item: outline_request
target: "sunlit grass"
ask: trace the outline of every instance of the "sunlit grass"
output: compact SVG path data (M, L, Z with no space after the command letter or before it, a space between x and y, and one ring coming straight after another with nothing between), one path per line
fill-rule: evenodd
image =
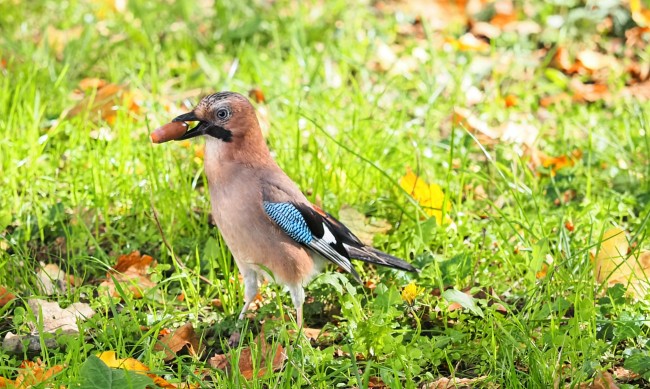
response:
M64 364L69 368L55 380L64 386L74 382L87 355L109 350L139 359L160 375L210 386L365 387L378 376L389 388L418 387L441 376L482 377L480 385L498 384L504 387L546 387L587 381L597 372L623 363L625 353L646 352L645 303L632 304L618 295L607 297L593 279L589 250L597 248L602 231L614 223L628 229L639 247L646 247L648 174L647 105L621 100L608 105L559 103L541 111L538 98L560 89L529 61L536 46L524 38L495 44L491 58L523 58L487 71L476 64L479 54L442 49L439 33L427 31L422 41L398 34L399 18L380 14L369 5L335 1L322 4L217 2L210 10L186 1L162 4L131 2L125 13L98 9L99 5L40 1L0 6L2 77L0 81L0 220L1 224L0 283L21 297L0 310L0 335L27 331L25 300L39 294L36 277L40 262L54 263L84 281L82 288L51 298L64 306L76 301L89 302L99 314L83 324L83 336L63 340L65 348L45 350L39 356L47 365ZM212 91L231 90L245 94L255 86L263 91L270 124L268 141L275 158L311 199L335 215L343 204L390 223L394 229L375 238L375 246L411 261L423 271L416 277L384 269L365 269L360 273L377 286L371 291L336 273L321 276L307 289L306 324L333 333L334 342L314 344L291 333L291 302L278 286L263 286L263 306L244 335L244 345L252 342L264 321L266 335L283 344L289 357L283 370L247 382L240 376L211 370L209 383L198 372L206 361L184 355L167 364L153 348L159 331L189 321L206 334L206 346L213 353L224 348L241 305L242 289L230 254L208 219L210 204L196 143L152 145L147 134ZM485 145L450 119L454 107L464 105L467 82L478 85L486 76L495 95L516 94L520 105L508 108L497 98L487 99L472 109L488 121L501 123L522 115L541 129L535 146L552 156L581 150L583 158L553 176L542 169L531 171L520 151L509 144ZM117 301L98 295L96 286L119 255L136 250L158 259L158 298ZM138 93L139 111L120 106L110 125L88 109L69 119L61 114L78 103L79 81L94 76ZM427 182L438 183L445 193L454 227L436 226L398 184L409 167ZM383 70L374 65L381 42L400 42L407 57L416 47L427 57L407 72ZM448 286L474 294L482 315L454 308L440 294ZM35 356L0 354L0 376L13 378L21 361ZM424 291L408 304L399 296L410 281ZM111 140L94 139L99 130L111 133ZM64 38L76 26L82 27L77 38ZM536 277L544 262L549 266L545 276ZM567 191L576 195L564 204ZM59 49L57 41L71 39Z

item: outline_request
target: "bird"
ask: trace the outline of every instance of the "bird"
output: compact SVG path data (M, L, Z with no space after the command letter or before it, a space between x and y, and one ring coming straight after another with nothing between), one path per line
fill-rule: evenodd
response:
M348 228L330 214L310 202L299 188L274 160L263 136L254 107L248 99L239 93L225 91L212 94L202 98L192 111L174 118L170 124L197 122L194 127L190 128L175 140L184 140L200 136L205 137L204 169L207 179L213 219L232 255L243 279L244 289L244 304L238 318L242 320L258 292L259 280L269 279L286 287L296 311L295 321L298 328L303 326L304 287L329 263L335 264L360 282L360 277L350 260L355 259L409 272L419 272L411 263L362 243Z

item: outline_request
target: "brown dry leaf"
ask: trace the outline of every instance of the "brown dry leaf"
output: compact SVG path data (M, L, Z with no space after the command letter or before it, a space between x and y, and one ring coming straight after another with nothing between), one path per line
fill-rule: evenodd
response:
M619 387L614 380L611 373L607 372L608 371L598 372L592 383L588 384L584 383L580 384L579 388L584 389L618 389Z
M643 299L647 293L648 289L648 283L650 279L650 251L645 251L638 254L635 253L628 255L630 248L625 232L619 228L611 228L604 233L602 239L600 247L594 260L594 268L596 280L600 283L606 282L606 286L610 287L616 284L622 284L627 288L627 292L633 297Z
M627 382L639 379L640 378L639 374L632 372L632 371L620 366L617 366L613 368L613 372L616 379L620 381Z
M650 80L646 80L645 82L639 83L626 87L622 92L622 96L629 96L640 101L650 101Z
M165 351L166 356L163 360L169 361L176 357L176 354L183 349L187 347L189 354L196 357L201 354L199 339L191 323L189 322L170 333L162 337L154 347L154 351Z
M50 302L40 299L29 299L27 302L29 308L38 319L40 326L35 323L28 323L33 334L38 334L41 330L45 333L54 333L58 331L69 334L80 332L77 323L91 317L95 314L94 310L86 303L77 302L64 309L56 302Z
M417 22L426 24L429 29L433 31L438 31L446 28L451 25L466 25L468 20L465 8L466 0L457 0L453 1L443 0L417 0L401 1L388 0L375 2L375 7L380 11L387 14L393 15L397 13L403 13L415 17Z
M238 368L243 377L249 380L253 378L254 374L254 365L260 366L256 377L262 377L270 367L274 371L280 370L286 357L282 345L278 343L272 355L269 355L268 347L262 331L256 340L259 346L261 360L257 363L253 363L251 348L247 347L241 350L238 363ZM230 354L217 354L208 361L211 367L229 372L233 369L230 363Z
M135 117L140 111L140 103L142 96L137 91L131 90L124 85L112 84L107 84L96 90L90 93L72 108L62 114L62 118L70 118L88 110L89 120L95 120L100 119L105 121L110 124L114 123L116 119L118 110L122 109L126 109L128 113Z
M37 273L38 286L39 291L45 295L50 296L56 294L65 294L69 287L79 285L78 281L72 275L68 275L55 264L45 264L41 262L41 267Z
M557 48L557 49L552 61L552 65L556 68L563 71L564 73L571 74L576 71L574 64L567 49L561 46Z
M63 370L65 366L57 365L47 368L39 357L35 362L27 361L23 361L20 366L18 375L14 381L0 377L0 388L22 388L43 387L42 385Z
M572 99L576 102L595 102L601 100L607 101L611 99L611 94L607 85L595 83L596 84L586 84L575 78L571 80L569 85L570 89L573 93Z
M473 114L470 110L462 108L454 107L453 122L462 126L475 135L481 144L486 145L493 145L501 141L517 144L523 144L531 148L538 135L539 131L536 126L523 122L508 121L502 124L498 127L493 127Z
M60 30L50 25L48 25L45 31L47 41L47 45L53 50L56 58L60 60L63 58L63 52L65 48L70 41L75 40L80 38L83 31L83 27L79 26L75 27L65 30Z
M390 223L383 219L370 219L360 212L349 205L343 205L339 212L339 220L345 225L364 243L368 245L372 245L374 236L378 234L386 234L392 227Z
M156 286L156 284L149 278L148 271L151 267L155 267L156 261L151 257L147 255L142 255L137 250L129 254L120 256L117 263L112 270L107 275L107 279L100 284L100 287L107 287L108 294L113 297L121 297L116 287L115 282L120 283L123 289L131 292L134 298L141 298L144 292Z
M8 291L5 287L1 286L0 287L0 308L3 307L16 298L16 296L12 293Z
M374 376L369 378L368 384L367 388L376 388L381 389L388 388L388 386L378 377Z
M103 87L109 83L105 80L98 78L83 78L79 83L79 88L83 90L94 89L98 89Z
M117 355L115 351L104 351L98 355L98 358L104 362L109 368L120 368L125 370L143 373L150 377L158 387L167 388L177 388L177 385L170 383L161 377L148 372L151 370L143 363L133 358L117 358Z
M587 73L593 73L604 68L612 67L616 65L616 61L613 57L591 50L584 50L579 52L576 56L576 62L574 66L579 71L584 69Z
M308 339L311 340L316 340L321 336L329 336L330 334L329 332L323 331L320 329L304 327L299 331ZM299 332L298 331L294 330L291 330L287 331L291 334L295 334Z
M421 388L424 389L448 389L452 388L457 389L472 389L479 383L487 378L487 376L482 376L474 378L454 378L456 377L449 378L443 377L431 383L423 385Z

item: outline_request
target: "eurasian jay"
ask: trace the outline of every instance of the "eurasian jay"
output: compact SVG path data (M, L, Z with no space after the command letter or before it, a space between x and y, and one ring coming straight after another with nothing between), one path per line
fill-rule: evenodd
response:
M213 217L244 279L244 305L238 318L242 320L258 290L258 279L271 273L271 279L287 287L296 310L296 322L299 329L303 323L304 288L329 260L360 281L359 276L349 259L354 259L411 272L418 271L411 264L364 244L345 226L332 216L310 202L273 159L262 134L254 108L244 96L231 92L221 92L204 97L192 111L177 117L172 122L199 122L176 140L182 140L204 135L206 140L204 166L209 186Z

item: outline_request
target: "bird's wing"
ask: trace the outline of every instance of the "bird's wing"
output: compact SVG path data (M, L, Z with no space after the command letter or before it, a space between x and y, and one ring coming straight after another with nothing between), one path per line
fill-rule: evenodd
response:
M344 245L364 245L346 227L328 214L310 204L304 204L292 202L279 202L263 201L264 209L269 218L274 222L288 235L297 242L307 247L340 267L360 281L360 277L352 265L347 251Z

